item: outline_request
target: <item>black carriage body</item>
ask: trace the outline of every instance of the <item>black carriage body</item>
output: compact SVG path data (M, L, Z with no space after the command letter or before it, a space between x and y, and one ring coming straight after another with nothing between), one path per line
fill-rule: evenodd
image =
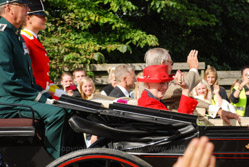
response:
M111 104L108 109L101 107L101 104L92 101L91 104L84 100L79 100L70 98L70 105L67 104L68 107L76 107L73 105L83 105L77 111L85 113L88 107L96 109L90 111L96 116L101 118L106 117L105 121L90 117L90 119L86 118L82 119L77 116L73 117L70 121L73 128L80 132L84 132L104 137L108 143L110 148L112 148L123 151L136 156L144 160L153 166L158 167L172 166L176 161L179 156L182 156L189 142L195 137L207 136L215 146L214 154L217 160L217 167L222 166L237 166L235 167L244 166L249 159L249 131L248 127L232 126L198 126L196 123L197 116L182 114L169 111L164 111L117 103ZM59 102L59 106L66 107L65 105L68 101L68 97L65 97ZM140 135L145 129L150 133L145 135L147 136ZM92 146L93 147L103 146L104 144L100 142ZM89 124L91 124L91 128L85 128ZM155 125L155 129L151 128ZM84 103L88 104L87 107Z
M41 139L44 138L44 124L37 120L33 119L25 118L18 118L4 119L0 119L0 166L3 167L7 166L10 167L43 167L50 163L53 159L47 152L44 148ZM21 105L24 107L30 108L30 112L34 114L34 110L29 106ZM19 105L12 104L8 104L14 107ZM6 104L0 103L0 105L6 105Z
M55 105L61 107L75 110L76 112L69 121L70 125L76 132L83 133L87 133L99 136L99 140L89 147L95 148L98 147L107 147L112 149L119 150L130 155L134 155L145 161L155 167L161 167L172 166L178 157L182 156L189 142L196 137L207 136L215 146L214 154L217 160L217 166L238 167L245 165L249 158L249 131L248 127L242 127L236 126L232 127L224 126L197 126L196 121L197 117L193 115L189 115L140 107L116 103L110 105L109 108L104 108L100 103L78 99L73 97L63 96ZM52 161L52 159L42 147L41 141L37 139L33 133L26 136L19 136L15 135L9 136L3 133L0 137L0 152L9 164L15 164L15 166L28 166L41 166ZM0 132L4 131L3 127Z
M213 154L216 158L216 167L224 167L222 166L231 167L245 167L249 160L249 131L248 127L234 127L220 126L218 127L197 127L198 137L202 136L204 135L208 137L210 141L214 144L215 148ZM154 153L130 153L139 157L149 163L153 166L159 167L163 166L162 164L170 166L175 163L178 157L183 155L184 152L187 147L189 141L178 141L169 145L163 146L159 146L166 150L162 152Z

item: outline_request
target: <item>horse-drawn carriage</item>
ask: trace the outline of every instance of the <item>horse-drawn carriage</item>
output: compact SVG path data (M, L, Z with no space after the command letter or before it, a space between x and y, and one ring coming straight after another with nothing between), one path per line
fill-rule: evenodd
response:
M195 137L208 136L215 146L214 154L217 159L217 166L243 166L249 160L249 130L247 126L199 126L197 123L197 116L140 107L132 105L117 103L110 104L108 108L97 102L83 100L67 96L63 96L53 105L74 110L77 112L69 120L69 125L77 132L90 134L98 136L98 140L87 149L79 148L75 148L76 151L72 152L61 157L54 161L42 146L40 139L44 137L41 125L33 119L5 119L0 121L0 152L4 161L10 166L27 166L46 166L51 167L56 166L65 167L63 166L106 167L147 167L151 166L156 167L162 167L171 166L179 156L182 156L190 140Z

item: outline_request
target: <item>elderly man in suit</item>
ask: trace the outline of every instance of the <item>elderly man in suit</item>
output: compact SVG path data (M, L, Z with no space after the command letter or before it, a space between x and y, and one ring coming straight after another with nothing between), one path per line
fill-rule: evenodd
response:
M70 149L69 145L80 148L83 140L82 135L74 133L69 126L67 121L69 112L62 108L56 107L51 105L53 101L48 97L52 97L48 93L44 93L44 89L37 85L34 76L27 46L20 34L20 27L26 20L27 13L30 9L28 5L29 1L27 0L0 0L0 67L0 103L8 104L27 105L31 107L35 110L35 118L43 121L45 128L45 134L46 136L43 141L46 149L55 159L59 157L64 153L65 149ZM32 118L32 112L28 109L21 106L17 107L12 107L8 105L0 105L0 118L14 118L12 117L28 118ZM72 141L65 137L65 134L69 135L70 134ZM77 138L81 140L78 146Z
M134 70L131 66L127 65L119 65L115 70L115 77L117 84L117 86L110 92L109 96L120 98L118 97L130 97L129 91L134 88L136 79Z
M169 53L166 49L160 48L154 48L149 50L148 50L145 55L145 61L147 66L163 64L168 65L168 73L170 74L172 70L173 66L173 61ZM188 86L190 91L199 83L201 79L198 73L198 51L196 50L191 50L187 58L187 62L190 68L189 72L185 75L184 80L185 82ZM182 96L182 88L179 86L183 83L177 82L172 82L172 83L169 87L166 94L165 95L162 99L167 105L168 109L173 110L177 109L179 105L181 94ZM225 121L229 124L230 124L229 118L230 119L235 119L239 120L239 119L238 115L223 110L219 107L218 106L210 105L204 101L198 100L198 107L206 108L208 111L210 116L214 118L218 114Z

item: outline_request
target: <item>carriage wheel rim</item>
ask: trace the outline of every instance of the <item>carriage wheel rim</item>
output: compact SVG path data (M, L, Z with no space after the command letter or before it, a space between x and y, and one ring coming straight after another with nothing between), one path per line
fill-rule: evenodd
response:
M73 159L63 163L64 164L59 165L59 167L65 167L65 166L73 163L79 161L89 159L105 159L118 161L131 166L132 167L139 167L139 166L129 161L125 160L121 158L111 156L101 155L89 155L91 156L87 156L76 158Z

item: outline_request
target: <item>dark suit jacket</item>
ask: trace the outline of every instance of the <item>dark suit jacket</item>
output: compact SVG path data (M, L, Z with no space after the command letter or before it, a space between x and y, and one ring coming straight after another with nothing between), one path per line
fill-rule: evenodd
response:
M125 95L124 94L118 86L116 86L111 92L109 95L110 96L119 98L120 97L125 97Z
M114 88L112 85L113 84L109 84L103 88L103 90L106 94L108 97L109 95Z

